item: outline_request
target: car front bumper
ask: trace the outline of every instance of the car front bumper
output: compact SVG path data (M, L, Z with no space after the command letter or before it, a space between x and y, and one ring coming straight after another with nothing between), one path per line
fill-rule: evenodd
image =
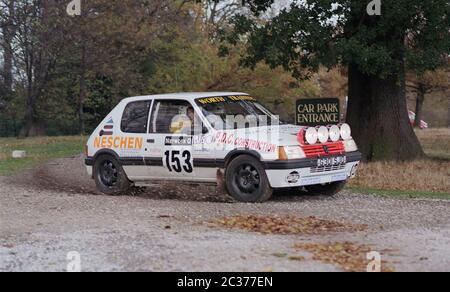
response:
M317 159L303 159L284 161L277 161L265 162L266 173L271 187L274 188L278 188L299 187L303 186L323 184L341 181L345 181L355 176L357 169L362 157L361 152L352 152L346 154L346 163L341 165L326 167L317 167Z

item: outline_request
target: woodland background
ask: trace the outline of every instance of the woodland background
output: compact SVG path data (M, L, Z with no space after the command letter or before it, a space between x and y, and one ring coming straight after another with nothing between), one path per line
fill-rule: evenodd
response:
M220 34L229 24L228 20L237 13L252 13L238 1L227 1L220 3L214 0L198 1L159 0L145 1L125 0L121 1L99 0L83 1L82 16L71 17L66 14L66 7L69 1L47 0L0 0L0 137L88 134L121 99L129 96L186 91L244 91L252 94L287 120L294 121L295 102L298 98L339 97L344 106L347 94L347 71L345 67L322 68L317 72L311 72L309 80L297 80L281 68L271 68L262 61L253 69L242 66L240 62L245 44L235 46L225 54L221 51ZM413 111L420 106L420 116L433 127L448 127L450 123L449 67L418 76L413 71L407 74L408 108ZM267 17L276 13L285 3L281 1L266 12Z

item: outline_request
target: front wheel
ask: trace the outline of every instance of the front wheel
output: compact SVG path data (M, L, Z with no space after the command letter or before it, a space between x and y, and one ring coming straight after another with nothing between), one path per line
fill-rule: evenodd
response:
M333 196L343 190L346 184L346 181L342 181L340 182L335 182L327 184L319 185L315 185L307 186L305 187L309 194L316 195Z
M110 195L120 195L124 193L131 188L131 184L123 169L117 160L113 157L109 155L102 155L97 158L94 164L94 179L98 190L105 194Z
M273 191L270 186L267 176L263 167L259 161L253 157L248 155L243 155L234 159L227 167L225 174L225 178L227 190L230 195L237 200L243 202L263 202L269 200L273 193Z

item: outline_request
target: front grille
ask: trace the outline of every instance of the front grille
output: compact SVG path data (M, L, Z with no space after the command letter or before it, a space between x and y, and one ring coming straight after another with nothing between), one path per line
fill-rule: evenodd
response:
M345 148L343 143L342 142L338 142L336 143L329 143L313 145L306 145L302 147L305 154L307 158L312 158L324 156L337 155L341 155L345 153Z
M332 166L324 167L314 167L310 169L311 173L321 173L325 172L336 171L345 169L345 165L343 164L341 165Z

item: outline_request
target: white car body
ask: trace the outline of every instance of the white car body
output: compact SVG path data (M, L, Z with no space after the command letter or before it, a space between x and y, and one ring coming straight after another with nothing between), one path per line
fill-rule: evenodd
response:
M290 125L280 125L248 128L233 130L216 130L204 115L196 100L208 98L236 96L244 97L249 95L243 93L225 92L215 93L184 93L133 97L122 100L100 124L89 139L86 146L86 164L89 174L93 177L93 167L96 157L102 154L112 154L120 163L129 179L137 186L145 186L151 183L161 181L173 181L217 184L220 173L224 171L231 159L239 155L246 154L253 156L263 164L271 188L281 188L296 187L328 183L347 180L355 175L361 156L353 139L338 142L342 147L339 153L328 154L327 145L336 145L336 143L319 144L306 146L301 144L296 135L305 127ZM152 133L151 129L156 127L152 114L158 101L187 101L208 130L196 135L165 133ZM127 133L122 131L122 116L127 105L141 101L149 101L150 106L146 128L146 133ZM280 147L291 156L283 160L280 156ZM317 153L305 154L313 148L319 149ZM332 160L337 156L341 158L334 166Z

